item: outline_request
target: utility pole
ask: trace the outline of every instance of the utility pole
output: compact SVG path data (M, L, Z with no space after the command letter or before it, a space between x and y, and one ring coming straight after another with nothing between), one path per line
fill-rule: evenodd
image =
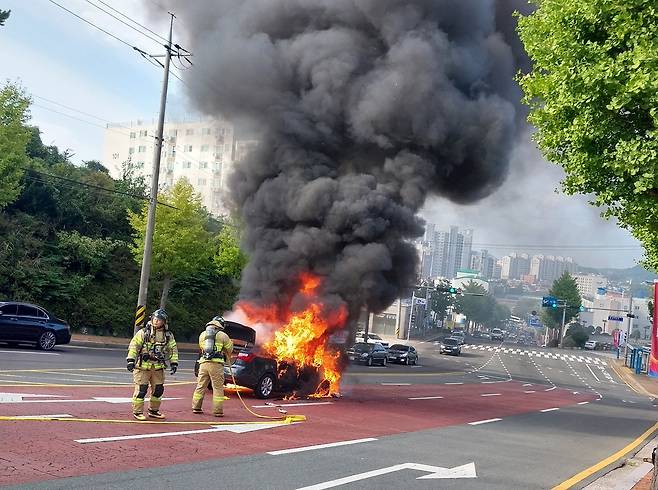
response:
M169 73L172 45L174 13L168 13L171 17L168 40L165 46L166 52L165 57L163 82L161 94L159 114L152 173L150 199L147 220L143 258L140 277L139 293L135 317L134 332L143 327L146 314L146 306L151 264L152 249L156 210L163 136Z
M409 343L410 333L410 332L412 325L412 320L414 313L415 294L415 290L413 291L412 292L412 296L410 309L408 326L406 334L406 340L407 344Z

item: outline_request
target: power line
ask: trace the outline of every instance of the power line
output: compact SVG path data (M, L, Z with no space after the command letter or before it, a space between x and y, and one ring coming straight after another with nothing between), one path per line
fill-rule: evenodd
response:
M110 189L100 186L79 181L65 177L42 172L32 168L23 168L24 171L33 172L39 175L61 180L68 183L86 187L102 191L126 196L142 200L150 201L148 197L117 190L115 189ZM163 202L157 201L158 204L174 209L179 209L174 206ZM34 180L34 176L26 175L26 177ZM43 184L48 182L42 179ZM68 187L73 188L70 184Z
M139 49L137 48L126 41L113 34L81 16L65 7L53 0L47 0L58 7L62 9L86 23L125 45L132 49L137 50Z
M126 18L130 20L130 21L156 36L166 43L167 39L152 30L146 26L138 22L129 16L125 14L108 4L102 0L96 0L100 3L104 5L113 11Z
M135 27L124 21L110 12L109 12L98 5L94 4L91 0L84 0L89 4L108 15L119 22L131 29L140 34L159 45L162 45L161 41L153 37L139 29Z

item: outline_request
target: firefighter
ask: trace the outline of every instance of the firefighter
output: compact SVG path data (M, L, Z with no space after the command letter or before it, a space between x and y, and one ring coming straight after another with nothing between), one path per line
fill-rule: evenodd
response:
M230 362L233 348L233 344L228 335L224 332L225 322L221 316L216 316L206 324L206 328L199 336L200 357L198 361L198 383L193 395L193 403L192 412L198 414L203 413L202 406L206 390L210 381L213 388L213 416L223 417L224 385L224 362Z
M134 417L138 420L146 420L143 410L145 397L150 384L151 394L148 416L157 419L162 419L166 417L159 411L164 389L164 371L169 359L172 376L178 369L178 352L176 342L168 326L168 317L164 309L158 309L152 315L145 328L139 330L130 342L127 358L127 370L133 373L135 388L132 401Z

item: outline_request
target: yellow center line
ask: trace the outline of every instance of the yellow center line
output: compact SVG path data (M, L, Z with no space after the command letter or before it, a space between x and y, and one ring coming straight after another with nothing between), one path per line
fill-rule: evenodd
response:
M658 423L656 423L628 445L596 464L584 470L565 481L552 488L552 490L566 490L588 477L607 466L618 460L631 451L639 446L650 437L658 430Z

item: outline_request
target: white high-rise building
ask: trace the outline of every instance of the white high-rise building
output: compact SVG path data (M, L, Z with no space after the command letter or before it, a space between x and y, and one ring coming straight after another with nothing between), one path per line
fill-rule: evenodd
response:
M212 214L221 215L226 213L227 178L233 167L257 142L250 140L236 141L233 125L226 121L213 119L174 122L170 121L165 123L159 180L162 188L170 186L180 178L186 178L201 196L205 206ZM113 177L117 178L121 176L123 165L128 164L139 174L150 179L152 171L157 125L156 121L135 121L126 123L108 125L104 133L103 165L107 167Z
M459 232L458 226L451 226L449 231L439 231L434 223L427 223L424 242L429 250L422 255L421 274L424 278L432 278L445 277L451 279L455 277L459 269L469 269L470 265L473 231L468 229L463 233Z
M589 274L578 274L574 276L580 293L582 297L590 299L594 298L599 288L606 288L608 283L607 278L601 275Z

